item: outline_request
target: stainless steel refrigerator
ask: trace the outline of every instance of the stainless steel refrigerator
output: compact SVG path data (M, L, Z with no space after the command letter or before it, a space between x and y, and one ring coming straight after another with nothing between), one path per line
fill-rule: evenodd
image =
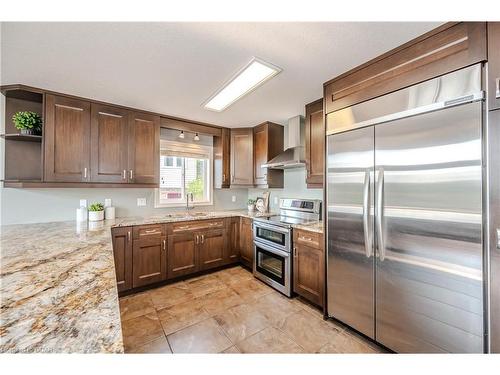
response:
M483 166L483 119L484 94L482 87L483 66L478 64L327 115L327 307L328 315L345 323L396 352L417 353L445 352L482 353L485 349L485 252L483 248L484 215L483 202L485 172Z

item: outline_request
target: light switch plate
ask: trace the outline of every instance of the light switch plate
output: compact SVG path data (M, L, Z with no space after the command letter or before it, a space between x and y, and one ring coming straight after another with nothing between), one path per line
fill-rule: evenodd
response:
M147 203L146 198L137 198L137 206L146 206Z
M233 203L236 202L236 197L234 194L231 199L231 200Z
M79 207L87 207L87 199L80 199L80 202Z

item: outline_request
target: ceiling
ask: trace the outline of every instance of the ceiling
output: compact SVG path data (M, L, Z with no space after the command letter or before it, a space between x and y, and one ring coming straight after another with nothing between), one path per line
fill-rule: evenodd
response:
M1 36L1 84L19 83L161 113L229 127L253 126L267 120L284 124L288 118L304 113L304 105L322 96L322 83L439 25L427 22L396 23L392 22L364 23L176 23L2 23ZM201 104L248 62L254 55L282 68L281 73L221 113L205 110Z

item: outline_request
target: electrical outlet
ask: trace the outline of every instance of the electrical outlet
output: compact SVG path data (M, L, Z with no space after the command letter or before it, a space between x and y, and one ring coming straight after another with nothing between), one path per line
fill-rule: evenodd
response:
M87 207L87 199L80 199L80 203L79 207Z
M278 197L274 197L274 204L277 205L278 205Z
M141 207L142 206L146 206L147 203L146 198L137 198L137 206Z
M231 200L233 203L236 202L236 197L234 194L231 199Z

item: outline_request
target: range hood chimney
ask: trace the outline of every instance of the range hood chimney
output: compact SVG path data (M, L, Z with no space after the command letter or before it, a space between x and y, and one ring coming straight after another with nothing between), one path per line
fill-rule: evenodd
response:
M305 145L304 141L305 133L304 118L299 115L289 119L287 125L284 130L284 151L274 158L270 160L267 164L263 164L262 166L270 169L282 169L299 168L305 166Z

